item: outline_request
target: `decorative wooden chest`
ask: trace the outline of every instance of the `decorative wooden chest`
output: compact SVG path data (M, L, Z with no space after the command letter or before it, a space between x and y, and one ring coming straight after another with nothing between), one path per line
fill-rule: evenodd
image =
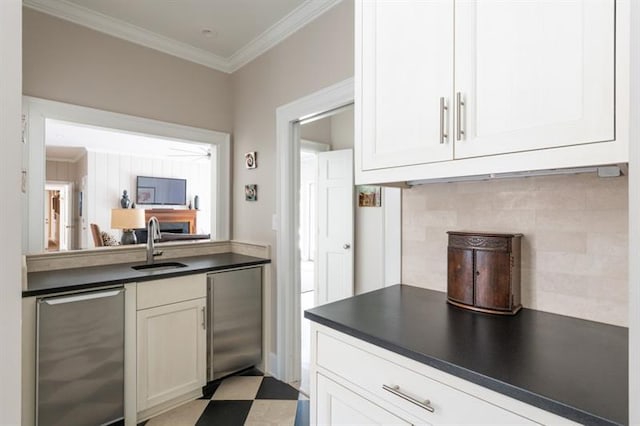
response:
M514 315L521 309L520 268L522 234L497 234L448 231L448 286L447 290L448 302L457 306L481 312L508 315Z

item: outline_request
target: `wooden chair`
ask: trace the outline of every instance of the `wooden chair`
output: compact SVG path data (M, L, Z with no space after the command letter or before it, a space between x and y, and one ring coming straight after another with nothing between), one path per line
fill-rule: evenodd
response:
M92 223L90 225L93 238L95 247L103 247L104 245L99 226L96 224Z

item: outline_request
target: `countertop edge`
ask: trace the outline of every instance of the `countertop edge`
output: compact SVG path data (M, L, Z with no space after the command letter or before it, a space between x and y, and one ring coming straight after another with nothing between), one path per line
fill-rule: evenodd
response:
M216 271L245 267L258 266L272 263L270 259L260 259L245 262L241 262L225 265L220 265L208 267L199 267L166 271L160 271L139 276L109 280L98 280L85 283L51 288L36 289L32 290L27 289L22 291L22 298L46 295L50 295L58 293L87 290L130 283L150 281ZM121 265L128 268L131 264L127 263ZM171 261L180 261L181 258L176 258ZM57 272L64 270L58 270ZM117 266L118 264L112 265Z
M596 425L619 426L620 424L589 413L579 409L490 377L456 365L440 359L416 352L406 348L357 330L353 328L317 315L306 310L303 315L307 319L390 351L481 386L544 410L583 424Z

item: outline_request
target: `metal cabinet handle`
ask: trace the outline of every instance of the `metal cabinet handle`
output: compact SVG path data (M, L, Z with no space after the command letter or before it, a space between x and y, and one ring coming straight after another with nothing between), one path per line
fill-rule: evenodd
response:
M440 144L444 144L447 139L448 139L448 135L445 124L446 117L445 116L448 111L448 108L444 97L440 97Z
M206 330L206 308L204 307L201 308L202 314L202 328Z
M427 399L422 401L418 400L411 396L406 394L400 390L400 388L398 385L390 386L383 384L382 389L389 392L428 411L434 414L435 410L431 405L430 400Z
M58 297L41 299L39 303L45 303L49 305L56 305L68 303L71 303L89 300L103 298L116 296L125 290L123 289L116 289L118 290L113 290L101 292L94 292L71 296L65 297Z
M345 244L343 245L343 249L350 249L351 245L350 247L350 244L346 243L348 244Z
M466 105L461 93L462 92L457 92L456 95L456 140L460 141L465 134L465 131L462 126L462 110Z

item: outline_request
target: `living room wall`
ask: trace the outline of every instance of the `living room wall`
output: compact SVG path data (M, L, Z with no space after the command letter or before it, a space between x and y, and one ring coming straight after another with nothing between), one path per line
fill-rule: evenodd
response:
M200 197L200 208L197 214L197 225L196 234L210 234L211 230L210 196L211 192L211 165L210 161L187 159L188 160L134 156L123 153L88 151L87 156L87 192L85 204L88 223L96 223L101 229L115 236L118 241L121 236L121 231L110 228L111 209L118 208L122 193L126 189L130 195L132 201L135 201L137 176L154 176L170 178L187 179L187 202L192 201L196 194ZM167 208L162 206L144 205L138 205L137 208ZM87 248L93 247L93 241L88 237L89 243ZM184 206L170 206L175 209L184 209ZM86 230L89 235L91 230Z

